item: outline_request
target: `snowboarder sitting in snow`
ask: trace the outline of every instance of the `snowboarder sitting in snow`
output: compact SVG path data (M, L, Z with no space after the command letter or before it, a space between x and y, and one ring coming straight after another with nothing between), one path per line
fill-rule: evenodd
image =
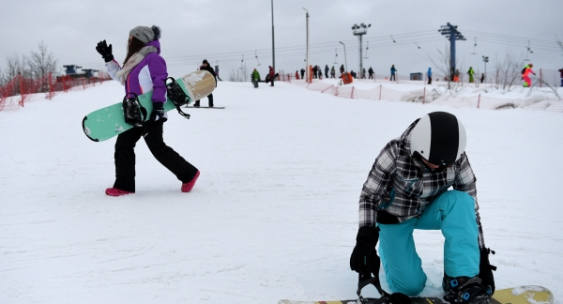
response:
M214 76L216 81L217 81L217 76L215 72L211 67L206 59L205 58L202 62L202 65L200 66L200 70L204 70L208 71ZM213 95L212 93L207 96L208 100L208 105L210 108L214 107L213 100ZM194 107L200 107L200 100L196 100L194 104Z
M489 251L484 244L476 200L476 179L465 152L466 137L464 127L454 115L444 112L432 112L414 121L400 137L389 142L376 159L362 190L359 203L360 226L356 240L356 244L350 259L350 267L364 278L378 279L380 259L377 254L376 245L379 239L379 253L388 285L394 294L415 296L424 289L427 278L421 266L421 260L416 252L413 236L414 229L441 230L445 238L443 287L446 292L445 299L452 303L487 303L494 290L494 280L488 258Z
M134 94L140 95L146 92L153 91L152 97L153 107L149 122L140 127L135 127L118 135L116 143L114 156L116 172L116 178L113 187L106 189L106 194L110 196L119 196L135 192L135 157L134 148L138 140L143 136L148 147L157 160L172 172L182 183L181 192L190 192L201 172L163 142L163 123L168 119L163 105L167 101L165 82L167 75L166 63L160 55L160 44L158 40L160 36L160 29L155 26L150 27L139 26L132 29L129 34L127 55L122 68L115 60L112 51L112 44L108 46L105 40L101 41L97 44L96 49L102 56L105 61L108 71L112 78L121 82L125 87L125 91L128 96Z

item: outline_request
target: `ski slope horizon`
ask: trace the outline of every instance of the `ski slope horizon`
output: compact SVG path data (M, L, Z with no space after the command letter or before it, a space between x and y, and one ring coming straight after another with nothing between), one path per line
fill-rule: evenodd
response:
M76 90L45 101L41 95L33 96L22 110L0 112L0 135L3 139L0 172L0 303L276 303L280 299L324 300L354 298L358 276L350 270L348 261L356 239L359 193L376 156L388 141L399 136L413 120L431 111L444 110L456 114L464 123L468 135L467 154L477 177L477 188L486 245L497 252L491 257L498 289L522 285L542 285L552 290L557 304L562 302L563 258L563 226L559 172L563 171L563 164L557 161L562 148L563 113L529 109L487 110L447 102L424 104L388 100L346 99L305 89L300 84L277 83L274 88L263 84L256 90L248 83L221 82L214 93L216 106L226 106L225 110L187 109L192 116L189 121L170 111L164 130L165 142L201 170L201 176L191 194L180 193L180 182L154 159L141 139L136 146L136 194L117 198L105 196L104 189L112 185L114 176L113 153L115 139L96 143L85 138L80 125L83 116L93 110L120 101L124 91L118 82L109 82L84 90ZM442 238L440 231L416 231L415 239L428 279L423 295L440 295L443 271ZM366 290L367 296L378 296L374 290ZM518 94L504 97L520 99Z

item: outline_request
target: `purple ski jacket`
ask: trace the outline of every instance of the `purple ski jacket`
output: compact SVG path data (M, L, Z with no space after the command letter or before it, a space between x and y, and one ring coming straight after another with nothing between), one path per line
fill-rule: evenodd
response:
M156 48L157 52L153 52L146 55L136 66L132 68L127 77L125 83L126 94L133 93L140 95L153 90L152 99L153 102L166 102L166 92L165 81L168 75L167 72L166 62L160 55L160 44L157 39L146 44L146 46L152 46ZM117 80L116 73L121 70L121 66L114 60L105 64L110 75Z

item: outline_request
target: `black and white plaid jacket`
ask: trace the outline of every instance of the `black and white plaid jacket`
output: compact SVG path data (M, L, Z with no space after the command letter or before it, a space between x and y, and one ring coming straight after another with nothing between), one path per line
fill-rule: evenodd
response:
M359 203L360 227L367 226L375 226L378 212L382 210L395 217L400 222L416 217L422 214L426 207L439 195L450 188L466 192L475 199L475 210L480 232L481 230L476 193L476 179L465 153L452 166L439 170L429 170L419 159L411 157L410 144L408 136L418 120L410 125L400 138L390 141L383 149L375 161L362 190Z

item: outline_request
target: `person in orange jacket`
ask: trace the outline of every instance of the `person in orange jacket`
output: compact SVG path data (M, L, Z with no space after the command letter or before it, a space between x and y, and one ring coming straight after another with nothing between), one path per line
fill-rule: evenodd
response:
M531 74L536 75L534 71L532 69L533 65L534 64L530 63L526 65L522 71L522 78L524 82L523 85L525 87L531 87L532 85L532 81L530 75Z

